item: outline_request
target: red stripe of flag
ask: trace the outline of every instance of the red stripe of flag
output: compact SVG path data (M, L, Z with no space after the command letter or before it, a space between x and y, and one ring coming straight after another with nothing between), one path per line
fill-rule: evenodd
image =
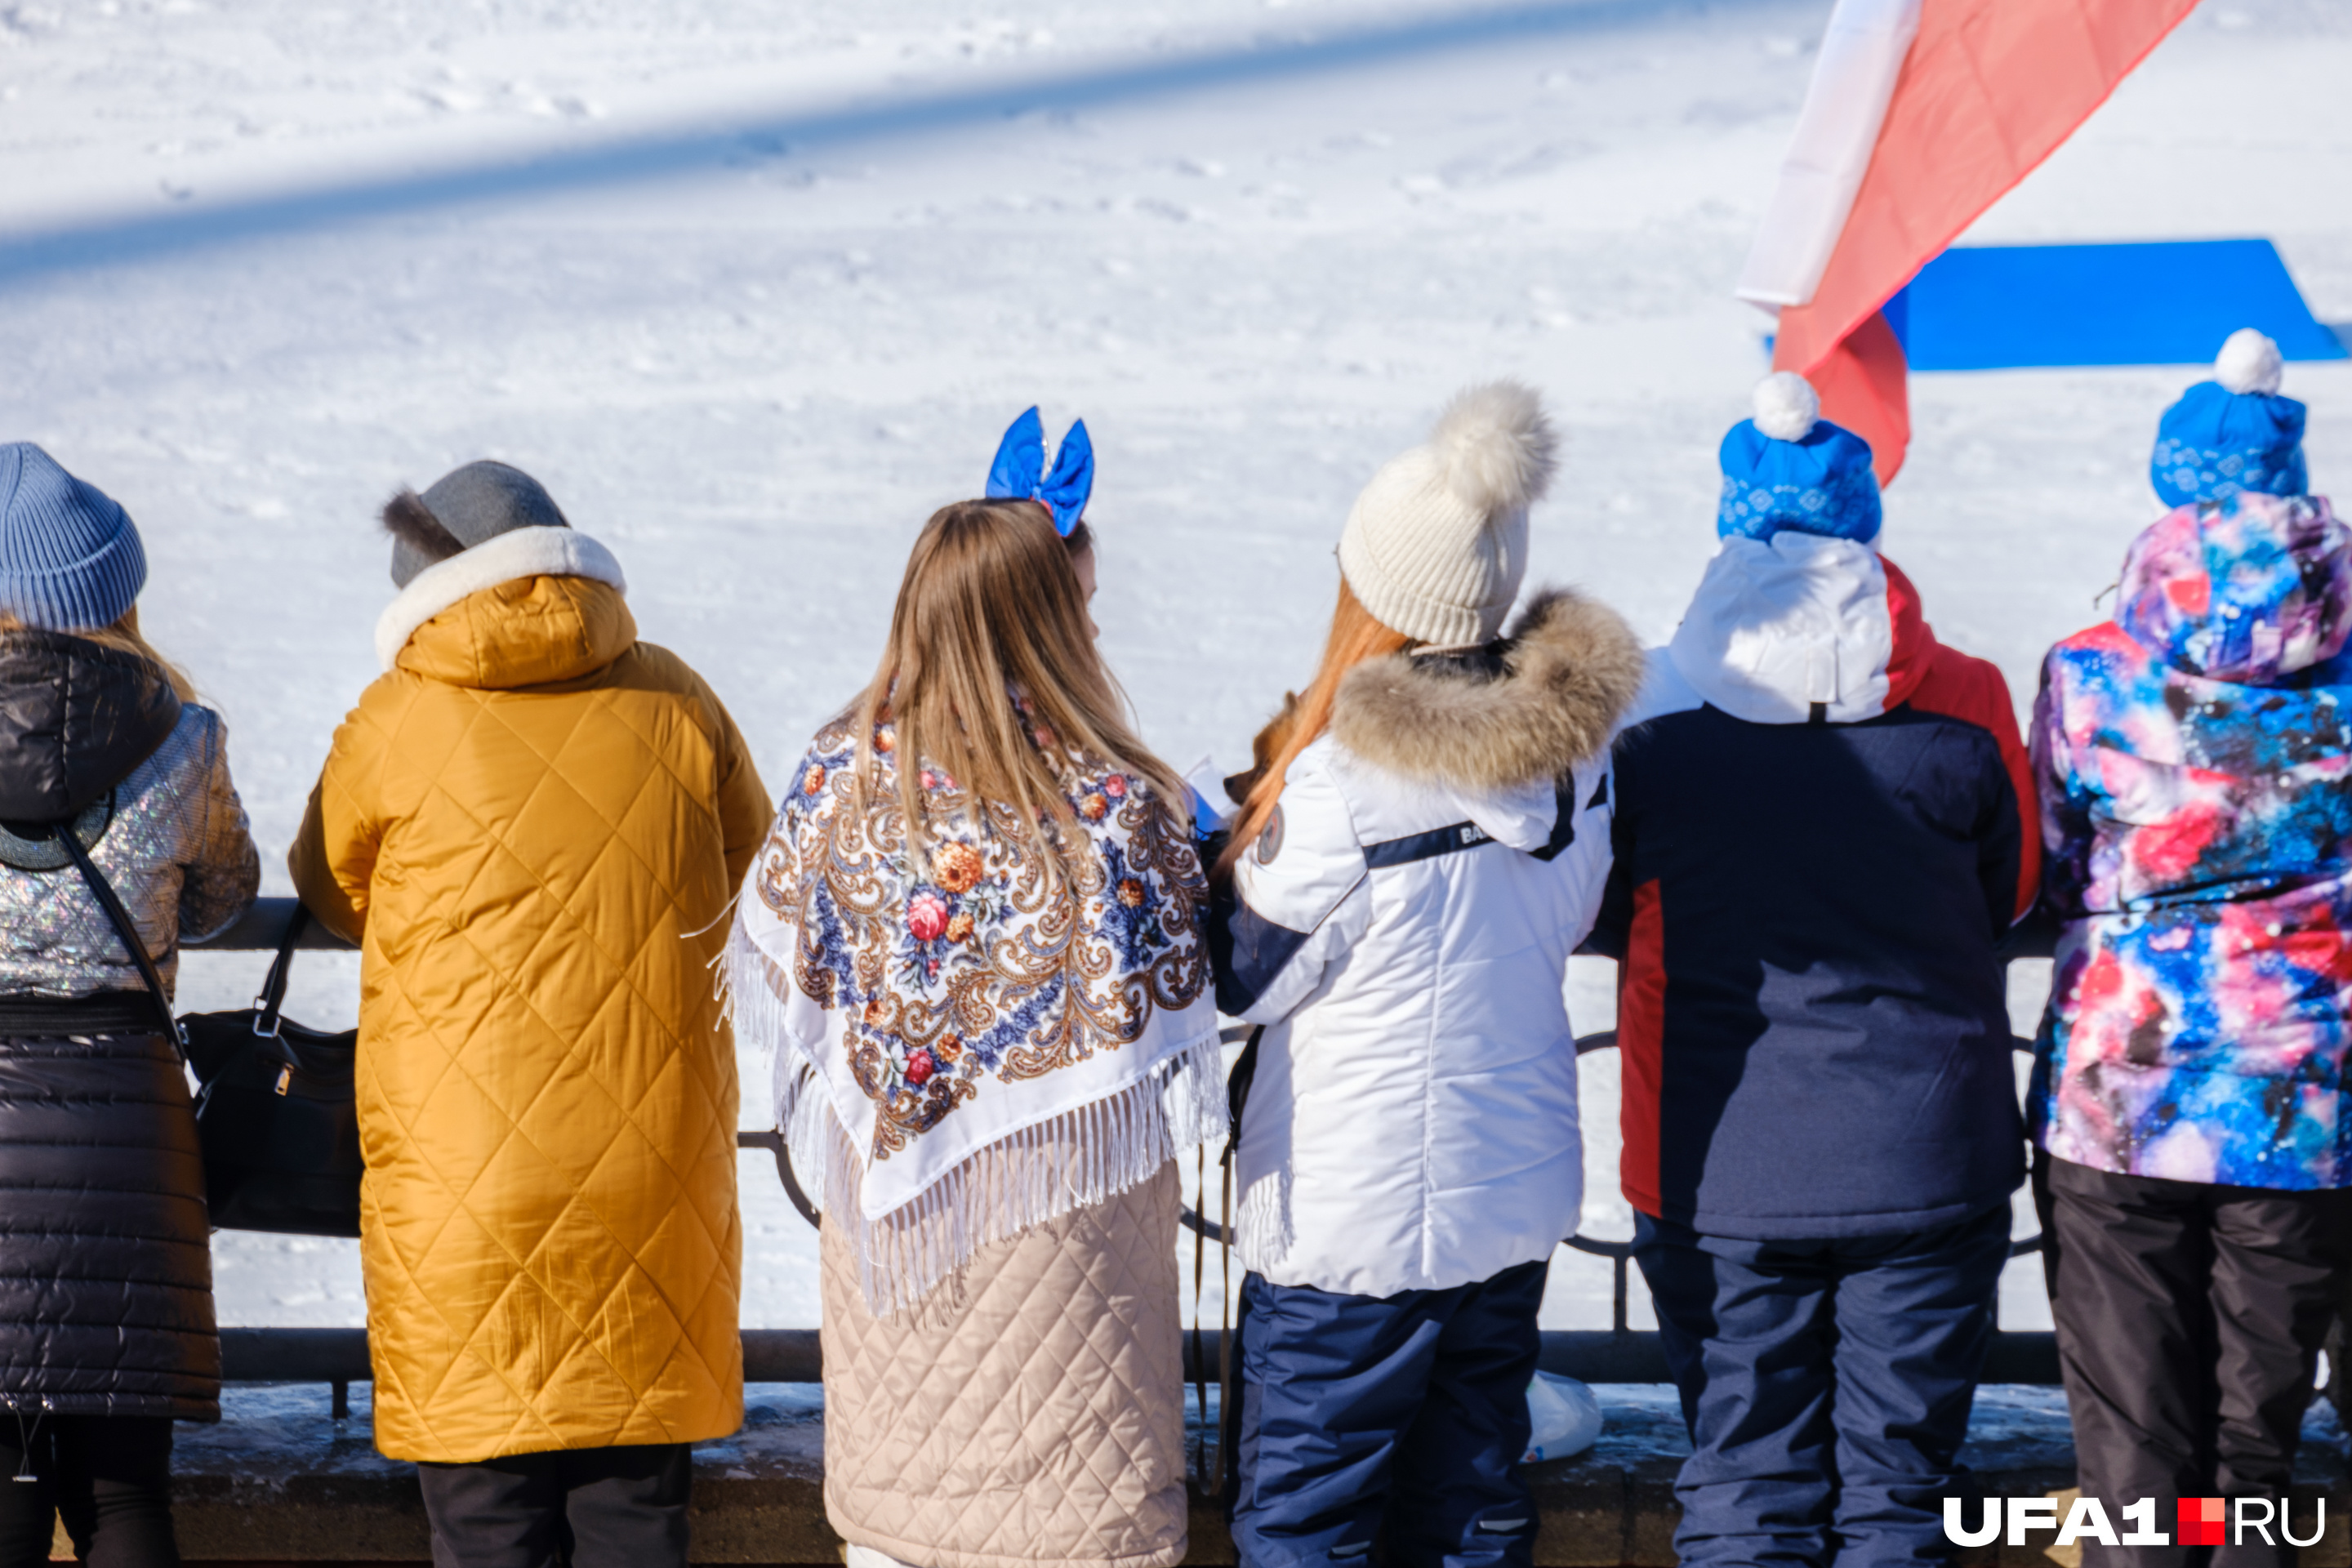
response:
M1871 442L1882 484L1900 469L1909 435L1906 370L1899 343L1879 312L1884 304L1986 210L2055 151L2193 7L2196 0L1923 0L1917 35L1906 56L1863 182L1811 300L1781 309L1774 356L1775 368L1798 370L1814 381L1827 416Z

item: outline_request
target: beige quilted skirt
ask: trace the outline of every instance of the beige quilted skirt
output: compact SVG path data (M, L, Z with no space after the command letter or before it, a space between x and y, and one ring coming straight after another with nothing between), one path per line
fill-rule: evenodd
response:
M1076 1568L1174 1568L1188 1549L1176 1235L1180 1187L1174 1164L1122 1194L983 1249L914 1310L879 1321L867 1310L852 1253L835 1226L823 1231L825 1493L829 1521L844 1539L922 1568L999 1568L1053 1563Z

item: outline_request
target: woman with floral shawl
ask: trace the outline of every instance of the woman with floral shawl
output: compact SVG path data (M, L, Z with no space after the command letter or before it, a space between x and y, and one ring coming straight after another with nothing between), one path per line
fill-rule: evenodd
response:
M1082 580L1051 504L1021 497L953 504L933 516L914 545L873 684L809 746L744 889L727 966L738 1028L774 1050L778 1118L800 1170L822 1174L827 1510L856 1567L888 1559L935 1568L1046 1563L1171 1568L1187 1551L1176 1273L1177 1152L1223 1128L1223 1085L1202 924L1207 894L1180 781L1135 738L1094 647Z

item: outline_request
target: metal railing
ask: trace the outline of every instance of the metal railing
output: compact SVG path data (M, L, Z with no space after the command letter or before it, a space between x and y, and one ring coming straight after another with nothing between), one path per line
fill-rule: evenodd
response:
M257 900L237 921L207 938L182 943L184 949L203 951L276 951L282 940L299 901L290 898L265 898ZM298 949L353 951L353 945L328 930L316 919L309 921L296 943Z
M331 1388L331 1415L338 1420L349 1417L349 1385L373 1381L367 1331L362 1328L227 1328L220 1331L224 1381L235 1383L328 1384ZM814 1383L822 1381L818 1330L742 1330L745 1381L752 1383Z
M1661 1383L1672 1381L1658 1332L1630 1329L1627 1308L1633 1243L1574 1236L1562 1242L1568 1248L1612 1262L1612 1328L1606 1331L1545 1331L1539 1363L1543 1370L1591 1383ZM349 1384L372 1379L365 1330L243 1328L222 1331L224 1377L229 1382L330 1384L335 1418L347 1416ZM747 1382L819 1382L822 1369L817 1330L746 1330L741 1331ZM2053 1385L2061 1381L2056 1346L2051 1331L1996 1331L1983 1373L1984 1382ZM274 950L282 939L297 900L260 899L240 921L192 948L214 951ZM741 1131L737 1146L771 1152L783 1189L795 1210L814 1227L822 1215L798 1180L782 1136L775 1131ZM1222 1343L1219 1332L1185 1336L1186 1377L1216 1375ZM2030 921L2003 946L2004 959L2050 957L2055 931ZM349 950L351 945L312 921L297 942L299 949ZM1211 1241L1223 1243L1222 1227L1188 1206L1180 1215L1181 1224ZM1617 1046L1615 1030L1579 1037L1578 1057ZM2012 1240L2012 1259L2039 1251L2041 1237ZM1225 1043L1238 1041L1246 1029L1228 1027ZM1195 1365L1196 1344L1206 1366Z

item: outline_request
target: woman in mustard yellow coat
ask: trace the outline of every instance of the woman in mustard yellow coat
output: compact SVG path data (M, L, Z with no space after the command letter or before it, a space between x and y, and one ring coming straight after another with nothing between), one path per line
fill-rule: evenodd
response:
M383 673L338 731L289 863L305 904L363 949L358 1105L363 1153L362 1240L379 1449L421 1464L437 1563L685 1564L688 1443L730 1434L741 1420L734 1057L706 970L726 936L721 914L768 827L771 804L734 723L703 680L670 652L639 641L612 554L571 527L539 484L506 465L476 462L386 507L400 593L376 629Z

